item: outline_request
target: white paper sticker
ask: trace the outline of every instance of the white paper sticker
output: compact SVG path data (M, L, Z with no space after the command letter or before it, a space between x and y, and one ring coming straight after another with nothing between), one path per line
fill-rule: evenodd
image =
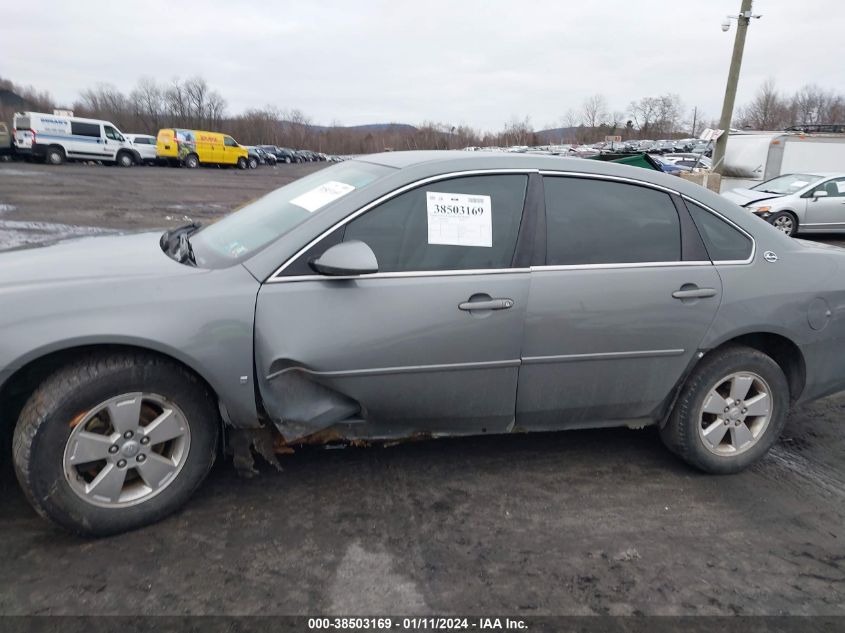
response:
M492 247L492 209L491 196L433 192L427 191L428 244L451 245L485 247Z
M312 213L355 189L352 185L336 181L330 181L291 200L291 203L301 207Z
M845 181L837 181L836 184L838 191L838 193L842 194L845 193ZM1 205L0 205L1 208L3 206Z
M794 190L800 189L801 188L809 184L809 181L802 181L798 180L800 181L795 181L791 183L790 188Z

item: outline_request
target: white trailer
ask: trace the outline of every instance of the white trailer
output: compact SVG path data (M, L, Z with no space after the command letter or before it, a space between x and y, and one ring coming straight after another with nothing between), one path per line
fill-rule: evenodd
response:
M727 143L721 187L722 192L740 188L746 189L781 175L790 173L845 172L845 134L808 134L793 132L754 132L750 133L731 133Z

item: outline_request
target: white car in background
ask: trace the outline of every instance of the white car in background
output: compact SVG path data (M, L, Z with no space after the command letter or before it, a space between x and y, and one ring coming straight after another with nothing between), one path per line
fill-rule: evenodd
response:
M814 172L782 175L748 189L741 188L722 193L722 196L745 208L790 236L800 233L845 231L845 172Z
M155 164L157 160L156 137L144 134L124 134L125 138L130 141L139 154L144 164Z

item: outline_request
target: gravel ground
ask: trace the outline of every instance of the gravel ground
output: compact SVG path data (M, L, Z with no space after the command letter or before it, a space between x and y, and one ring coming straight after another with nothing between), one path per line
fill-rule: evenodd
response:
M328 613L603 614L810 614L845 615L845 395L837 395L793 411L783 438L763 462L740 475L721 477L698 474L668 454L653 430L610 430L427 441L386 448L331 450L305 449L281 458L283 473L265 468L257 479L239 479L230 463L221 463L185 510L156 526L96 542L70 537L40 520L20 495L4 455L0 485L0 612L4 614L324 614ZM0 164L0 240L9 245L77 232L173 226L189 219L208 220L322 165L283 166L252 171L149 168L124 169L77 165L57 167Z

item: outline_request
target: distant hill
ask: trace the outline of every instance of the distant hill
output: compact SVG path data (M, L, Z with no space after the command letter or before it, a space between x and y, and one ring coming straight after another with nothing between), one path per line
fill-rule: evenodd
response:
M571 142L576 136L578 128L574 127L562 127L537 131L536 134L541 144L547 144L567 142L567 138Z
M370 124L351 126L331 126L309 125L309 129L319 132L324 132L330 130L341 130L359 132L408 132L416 132L417 128L413 125L402 123L380 123L376 124Z

